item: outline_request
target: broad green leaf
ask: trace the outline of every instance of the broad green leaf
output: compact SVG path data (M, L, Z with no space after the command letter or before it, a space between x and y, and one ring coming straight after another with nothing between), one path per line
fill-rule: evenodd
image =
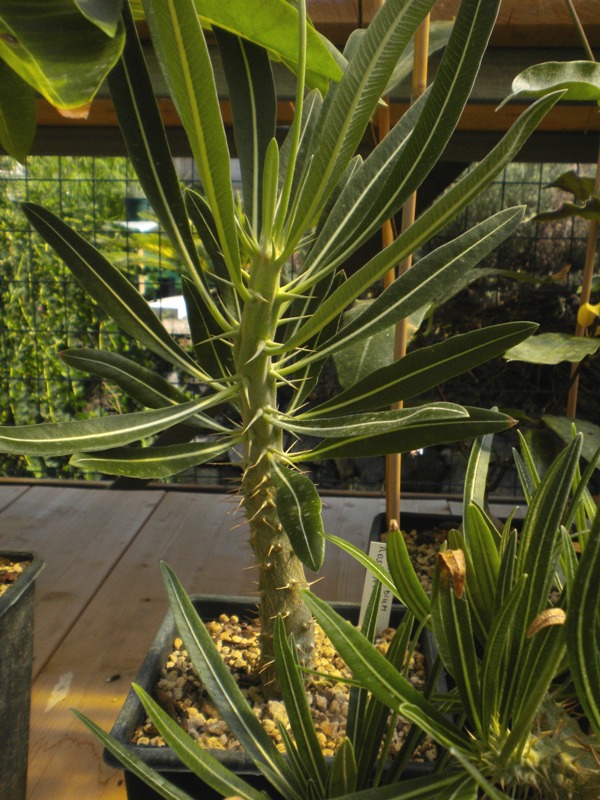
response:
M451 337L439 343L408 354L391 365L375 371L335 397L303 415L303 419L313 419L322 415L328 415L350 409L355 413L385 408L400 400L406 400L421 394L456 376L474 368L496 356L533 333L537 327L537 323L517 322L492 326Z
M534 102L519 118L491 152L460 180L441 196L403 233L392 243L351 276L327 301L317 315L303 326L302 337L298 336L296 344L306 341L317 329L327 324L328 320L337 316L368 289L392 267L401 262L453 219L487 186L506 164L514 158L529 136L560 97L560 92Z
M458 121L472 88L484 52L497 15L498 1L490 0L485 4L475 0L463 0L447 46L443 55L435 80L424 98L418 101L418 111L412 110L410 121L398 123L402 130L401 136L389 144L385 141L367 158L338 202L342 204L342 212L338 211L327 233L329 240L315 243L316 263L329 263L330 269L344 261L348 254L363 242L397 211L420 185L443 151ZM406 140L406 130L409 125L414 129ZM332 262L330 248L336 256ZM348 71L355 63L352 58ZM359 47L356 58L361 54Z
M180 346L169 335L146 301L123 274L117 269L93 246L49 210L33 203L25 203L21 206L27 218L44 239L65 262L73 274L86 290L104 309L121 328L158 355L189 373L204 377L196 364Z
M294 464L317 458L360 457L401 453L425 447L477 437L485 433L491 433L510 428L516 422L506 415L491 411L466 407L470 417L451 421L446 420L431 423L417 422L412 426L406 426L399 430L382 435L377 435L364 438L359 437L343 440L326 440L309 451L289 455Z
M124 0L73 0L85 17L99 27L107 36L114 36L117 32L122 7L124 4Z
M437 731L437 741L444 740L463 749L469 748L468 742L461 732L452 726L444 715L417 690L411 684L373 645L369 643L351 623L343 619L324 601L307 591L303 591L303 596L316 618L351 671L354 678L369 689L375 697L391 709L399 710L403 703L412 703Z
M307 700L305 683L299 667L298 660L293 651L294 640L288 641L283 620L278 615L274 629L274 648L275 664L283 698L291 730L306 777L313 781L323 796L327 780L327 768L320 744L317 737L314 723Z
M166 780L163 776L158 773L132 752L130 748L103 731L99 726L76 709L71 709L75 715L99 740L106 749L121 762L124 767L148 785L166 800L190 800L189 794ZM247 800L256 800L252 798Z
M190 401L184 404L155 410L113 415L61 423L46 423L17 426L0 426L0 452L28 455L51 456L70 455L76 452L89 452L129 444L186 421L195 414L212 405L218 400L218 395L212 395L207 398ZM226 399L224 394L220 400Z
M402 531L389 531L387 541L387 554L389 570L396 588L395 592L400 599L421 623L427 623L430 615L430 600L417 575L409 554Z
M600 609L600 594L598 590L598 576L600 572L600 513L596 513L584 551L580 558L575 580L571 586L566 625L566 639L569 662L578 697L597 737L600 736L600 658L598 648L598 620Z
M272 476L276 491L276 506L279 519L289 539L296 556L311 570L318 571L323 563L325 543L321 511L321 501L313 482L308 478L295 470L280 466L273 460L272 465Z
M411 39L417 27L433 4L433 0L387 0L372 20L339 84L333 84L327 94L311 144L312 157L306 163L305 176L287 235L291 248L311 224L319 209L352 158L390 77L399 57Z
M103 451L92 456L85 453L73 455L70 461L71 465L87 470L100 472L105 474L118 475L141 479L164 479L209 461L223 454L240 441L233 436L226 439L153 447L125 447Z
M328 793L328 797L336 798L355 791L357 782L357 766L355 758L353 745L349 738L344 738L340 746L336 752L330 769Z
M594 193L594 186L595 182L593 177L587 177L579 174L573 170L569 170L556 178L547 185L550 187L554 187L573 194L575 201L582 202L586 200Z
M260 3L249 3L245 0L229 0L225 3L220 0L195 0L196 7L204 24L215 25L258 44L270 51L273 56L293 65L297 64L298 52L298 13L294 5L283 0L264 0ZM324 92L327 88L329 80L338 81L341 77L341 69L326 43L310 24L307 29L307 71L317 82L318 87Z
M267 414L267 419L275 426L298 434L323 438L339 438L375 436L400 429L405 426L412 426L418 422L433 422L468 417L468 414L462 406L450 403L433 403L428 405L389 411L374 412L334 417L319 417L314 423L298 421L292 417L288 418Z
M235 218L234 200L230 174L229 152L208 50L193 0L166 0L145 0L144 4L154 46L170 90L188 137L207 201L213 213L220 244L231 282L242 291L241 266Z
M549 221L576 217L589 220L600 221L600 197L594 195L581 204L568 202L561 204L557 209L539 213L532 217L532 221Z
M256 789L224 765L196 743L143 688L134 684L134 689L149 716L166 743L186 767L206 784L220 794L224 796L235 796L249 800L264 800L264 794Z
M504 354L504 358L509 361L523 361L531 363L555 365L563 361L567 361L575 363L580 361L587 356L595 354L600 348L600 338L592 338L559 333L544 333L532 337L508 350Z
M593 459L600 445L600 426L588 421L563 417L558 417L550 415L543 415L542 418L545 424L550 428L567 444L572 441L572 431L574 426L577 432L583 434L582 451L582 455L588 462Z
M262 771L266 770L270 779L275 778L274 788L289 795L289 783L290 769L259 721L254 715L247 701L216 648L209 633L172 569L162 561L161 567L170 607L178 630L192 663L211 699L247 754Z
M12 69L4 62L0 60L0 145L11 156L21 163L24 163L33 143L36 127L35 95L33 89Z
M86 17L72 0L34 0L30 2L3 3L0 12L0 57L25 81L61 111L71 115L86 116L85 109L118 59L124 46L124 33L121 23L117 24L114 35L107 35L97 24Z
M365 308L362 314L341 328L335 336L322 344L315 356L308 356L305 361L331 353L346 346L353 341L360 341L385 329L390 325L444 296L461 275L476 264L517 229L523 215L523 207L515 207L498 213L420 259L411 269L406 271ZM323 305L307 325L319 326L312 321L325 311L328 300ZM304 334L301 328L296 341L287 342L288 347L301 343Z
M126 44L121 59L109 75L108 82L120 129L126 144L131 161L141 186L156 216L191 278L200 281L201 267L183 200L178 177L175 171L165 130L135 26L126 4L122 14L126 32ZM205 301L210 297L205 290Z
M546 62L529 67L521 73L513 80L512 93L505 102L509 101L519 94L531 97L539 97L557 90L566 90L563 100L592 101L600 102L600 64L589 61L571 61L569 62Z

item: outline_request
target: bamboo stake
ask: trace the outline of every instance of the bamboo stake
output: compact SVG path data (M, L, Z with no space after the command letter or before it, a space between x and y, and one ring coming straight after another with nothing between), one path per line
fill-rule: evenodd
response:
M415 33L411 95L411 103L423 94L427 86L428 56L430 18L428 14ZM388 529L400 528L401 480L401 454L387 455L386 462L386 515ZM405 319L396 325L394 348L394 361L406 355L408 340L408 321ZM401 230L406 230L414 222L416 214L416 193L415 191L403 206ZM379 111L379 130L381 138L389 132L390 125L389 116L389 105ZM392 223L389 219L384 225L382 231L383 248L392 243L394 237ZM413 259L409 257L398 266L398 276L410 268ZM391 269L384 279L384 286L389 285L396 277L396 269ZM402 408L402 402L394 404L394 408Z

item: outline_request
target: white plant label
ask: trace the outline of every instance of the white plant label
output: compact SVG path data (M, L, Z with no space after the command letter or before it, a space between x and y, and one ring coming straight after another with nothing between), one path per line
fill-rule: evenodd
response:
M384 586L382 589L380 605L376 628L377 635L390 626L389 625L393 596L392 592ZM368 569L366 572L360 609L359 625L362 623L371 594L376 583L376 578ZM369 548L368 555L373 559L384 569L388 568L387 562L386 543L374 541L370 543Z

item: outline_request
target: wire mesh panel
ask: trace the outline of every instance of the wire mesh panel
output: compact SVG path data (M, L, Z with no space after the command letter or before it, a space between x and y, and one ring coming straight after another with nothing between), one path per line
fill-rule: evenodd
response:
M138 186L128 161L122 158L31 157L26 168L7 158L0 158L0 297L2 320L0 332L0 419L3 424L24 424L135 409L133 403L113 385L75 373L57 357L62 350L73 347L105 347L130 356L175 381L180 378L149 352L140 352L78 285L63 264L28 226L19 204L26 200L47 206L95 244L144 294L171 333L186 340L188 329L181 294L181 278L176 257ZM529 319L540 323L540 330L573 332L587 237L587 222L575 218L545 223L530 221L535 212L557 206L567 196L547 185L568 168L584 175L593 175L594 164L513 164L429 246L432 250L500 209L515 205L527 205L526 220L515 234L480 265L479 278L451 298L442 298L414 339L412 347L437 342L454 333L508 320ZM569 382L569 366L543 367L499 360L438 388L432 398L483 406L499 405L525 421L537 421L542 412L563 413ZM467 450L457 445L403 458L404 484L406 490L460 492ZM385 474L382 458L311 465L322 487L382 490ZM63 459L35 460L0 456L0 471L5 475L95 477L74 472ZM227 484L238 476L230 455L216 465L209 465L179 477L186 482ZM511 494L518 488L505 478L515 437L498 438L492 481ZM595 363L585 364L581 392L581 417L593 420L598 386ZM337 375L329 364L318 387L323 394L336 390ZM179 175L188 184L196 179L191 159L176 159Z

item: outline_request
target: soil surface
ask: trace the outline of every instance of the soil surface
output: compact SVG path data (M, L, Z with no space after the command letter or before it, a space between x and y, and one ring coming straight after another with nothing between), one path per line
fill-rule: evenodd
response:
M29 566L30 562L26 561L22 562L16 562L4 556L0 556L0 597L12 586L23 572Z
M225 750L242 749L211 702L193 668L180 639L176 639L156 688L157 699L171 715L202 747ZM287 716L283 702L264 698L257 671L259 657L258 628L256 623L222 615L219 619L206 624L224 660L229 666L242 692L249 700L257 717L280 751L285 752L278 726L279 722L289 729ZM307 687L307 695L317 735L325 755L333 755L344 738L350 686L324 677L311 679ZM321 629L316 626L316 661L314 669L321 673L342 678L350 678L348 669ZM140 745L164 746L164 742L149 720L134 734L133 743ZM412 657L408 677L416 688L422 688L426 679L424 657L418 648ZM415 761L433 761L436 756L435 744L426 740L417 751ZM397 752L410 725L405 721L399 720L395 730L391 754ZM376 642L377 648L384 654L396 630L388 628Z

